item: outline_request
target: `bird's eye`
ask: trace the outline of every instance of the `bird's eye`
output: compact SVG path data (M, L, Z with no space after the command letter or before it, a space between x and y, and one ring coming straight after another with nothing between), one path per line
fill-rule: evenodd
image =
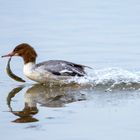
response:
M16 48L12 51L16 52L20 49Z

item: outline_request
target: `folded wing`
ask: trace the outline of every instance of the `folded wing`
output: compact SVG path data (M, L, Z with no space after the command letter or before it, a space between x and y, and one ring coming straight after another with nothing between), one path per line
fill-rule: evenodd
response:
M86 75L86 71L85 73L84 68L87 66L76 64L74 63L61 60L52 60L44 62L43 62L36 65L37 67L49 72L55 75L62 76L82 76Z

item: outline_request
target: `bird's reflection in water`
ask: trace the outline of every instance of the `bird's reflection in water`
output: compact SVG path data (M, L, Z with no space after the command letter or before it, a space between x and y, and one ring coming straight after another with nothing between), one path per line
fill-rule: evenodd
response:
M13 111L13 109L11 105L11 101L12 101L11 99L25 87L23 86L19 86L21 87L14 88L8 95L7 99L7 103L11 113L19 117L20 118L18 118L15 120L11 122L21 123L34 122L39 121L35 118L33 118L33 114L34 115L38 113L38 110L36 106L29 106L28 103L25 102L24 109L23 107L22 111Z
M38 113L37 103L38 104L48 107L63 107L65 104L78 101L85 100L86 100L86 96L83 92L80 87L76 85L60 87L50 87L38 84L34 85L28 89L27 90L24 96L25 100L24 108L20 111L13 111L13 109L11 105L12 98L24 88L24 86L21 86L13 89L9 94L7 98L7 103L11 113L19 117L15 120L11 122L21 123L34 122L39 121L38 119L34 118L34 115Z

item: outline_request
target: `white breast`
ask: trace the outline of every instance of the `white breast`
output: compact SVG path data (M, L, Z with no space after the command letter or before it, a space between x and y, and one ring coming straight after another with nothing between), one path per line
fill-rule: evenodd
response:
M43 66L39 67L36 67L35 63L31 62L30 62L26 64L25 63L23 70L23 74L24 72L25 76L34 81L41 83L54 82L52 83L60 81L63 82L63 80L69 79L66 77L68 76L56 76L46 70L45 70Z
M32 73L35 66L35 63L31 62L30 62L26 64L25 64L23 69L23 73L28 77L30 74L31 76L31 72Z
M30 79L40 83L44 83L51 79L53 79L52 75L48 72L44 70L44 69L40 67L41 68L36 67L35 63L31 62L30 62L26 64L25 64L23 69L23 73L26 74L24 75Z
M26 76L30 79L35 81L39 81L38 80L40 76L40 73L36 71L35 70L35 63L31 62L30 62L26 64L25 63L23 70L23 72L25 75Z

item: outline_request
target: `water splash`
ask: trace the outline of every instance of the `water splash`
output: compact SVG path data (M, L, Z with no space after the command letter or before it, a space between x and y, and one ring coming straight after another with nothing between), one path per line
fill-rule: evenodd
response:
M69 82L75 82L79 84L85 84L90 85L95 88L103 88L107 90L118 89L140 89L140 72L133 72L119 68L108 68L99 70L94 70L91 72L87 74L89 75L82 77L75 77L69 80Z

